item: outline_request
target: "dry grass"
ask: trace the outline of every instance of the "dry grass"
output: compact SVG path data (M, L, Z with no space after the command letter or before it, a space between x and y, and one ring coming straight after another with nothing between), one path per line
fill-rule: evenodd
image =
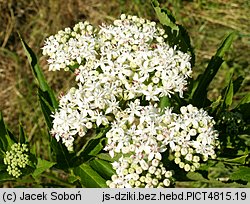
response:
M112 0L108 1L100 0L67 0L63 1L49 0L0 0L0 17L1 21L0 34L0 108L3 112L6 122L14 133L18 132L18 124L20 120L23 123L30 140L37 144L37 152L40 154L45 151L44 147L48 143L42 138L45 134L43 117L39 107L36 94L36 83L34 80L16 32L19 31L25 40L38 55L39 59L49 83L57 93L67 90L73 80L68 80L70 77L69 73L48 73L47 69L46 60L41 55L40 49L45 38L50 35L65 27L72 26L79 21L88 20L97 26L102 22L109 22L124 12L154 19L153 11L148 0ZM197 57L196 65L194 69L199 73L203 70L211 56L215 53L216 49L226 33L237 30L240 34L233 47L226 57L226 62L216 78L216 82L211 85L212 92L211 97L218 95L218 89L224 86L224 76L228 69L234 69L238 75L244 73L248 76L242 93L249 91L250 60L249 56L250 46L250 2L245 0L207 0L181 1L174 0L161 3L172 10L176 17L178 22L186 27L191 37Z

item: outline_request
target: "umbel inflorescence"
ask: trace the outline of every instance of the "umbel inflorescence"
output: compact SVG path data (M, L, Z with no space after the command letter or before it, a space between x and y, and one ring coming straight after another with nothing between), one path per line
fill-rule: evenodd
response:
M18 178L22 174L21 169L24 169L29 163L28 146L25 144L16 143L11 146L11 150L5 153L4 164L7 165L7 172L14 177Z
M167 108L164 113L160 113L160 109L153 106L139 106L139 99L131 103L127 109L117 115L116 119L111 126L111 130L105 135L108 139L105 149L109 152L112 157L115 154L122 153L122 155L130 155L126 158L122 157L119 161L114 163L113 166L117 173L108 184L112 187L168 187L174 179L170 179L174 170L163 168L161 160L162 158L161 153L168 152L168 154L173 155L175 164L186 171L194 171L199 168L201 160L205 161L210 157L216 157L214 149L218 145L217 138L218 134L213 128L214 122L210 116L202 109L199 110L191 105L181 107L180 114L173 113L171 109ZM170 171L171 176L167 177L163 175ZM145 175L149 175L149 179L144 180ZM136 172L136 168L141 169Z
M75 135L84 136L88 129L98 126L110 123L110 118L106 116L111 114L115 115L121 109L120 105L121 101L128 101L142 96L148 101L159 101L160 97L166 96L170 97L172 93L179 93L181 97L186 87L188 78L191 74L190 56L169 46L164 40L167 36L161 27L156 26L156 23L133 16L128 16L122 15L120 19L114 21L113 25L103 25L97 30L87 22L83 23L79 23L72 29L68 28L47 39L43 48L43 54L49 55L48 59L50 70L69 69L76 67L75 71L78 84L78 88L73 88L64 96L60 99L60 109L54 115L54 124L52 132L54 133L57 139L62 138L63 143L71 150Z
M112 165L117 172L107 184L111 187L169 187L173 181L171 167L165 167L162 158L162 153L167 152L173 156L175 164L186 171L195 171L199 166L201 161L215 156L215 149L218 145L217 140L218 133L213 129L214 121L206 112L191 105L181 107L179 113L174 113L170 107L160 111L158 104L161 98L166 97L170 98L174 93L182 97L192 73L189 54L181 52L175 47L171 47L166 43L167 35L162 27L151 21L134 16L127 16L123 14L110 25L104 24L97 29L88 22L76 24L73 29L67 28L46 39L42 54L48 55L49 70L53 71L62 69L75 71L77 86L72 88L60 98L59 109L51 116L54 118L51 132L57 140L61 140L69 150L73 150L74 141L77 136L82 137L89 131L109 125L111 129L106 133L107 141L105 149L113 157L116 153L124 155Z

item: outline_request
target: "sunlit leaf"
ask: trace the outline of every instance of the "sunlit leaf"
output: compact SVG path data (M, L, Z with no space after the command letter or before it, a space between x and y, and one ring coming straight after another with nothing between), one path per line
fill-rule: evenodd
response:
M102 177L106 179L110 179L112 175L114 175L116 173L114 169L112 167L111 163L108 162L100 159L95 158L97 159L95 159L91 161L90 162L90 166L102 176Z
M57 163L53 162L41 159L42 158L38 158L38 162L37 163L36 168L32 175L33 177L37 177L45 171L49 169Z
M175 24L175 20L173 16L170 12L169 10L162 9L160 6L159 2L156 0L152 0L152 4L155 10L157 16L161 24L166 26L170 27L172 31L176 31L179 32L179 27Z
M100 176L96 171L91 168L88 164L84 163L78 167L74 168L74 174L77 176L79 176L81 184L85 187L92 188L96 188L107 187L105 179Z
M214 78L220 67L223 62L222 58L226 51L228 51L235 37L235 33L230 33L224 40L214 56L211 59L204 73L197 78L198 84L193 92L191 96L192 100L192 104L198 107L203 107L207 105L207 89L209 85Z
M33 51L32 50L22 38L20 34L19 33L19 37L22 43L24 49L28 58L28 62L29 61L33 72L39 84L40 89L44 92L47 92L49 96L47 99L49 103L52 107L56 108L58 107L58 103L53 92L50 87L49 87L41 69L38 63L37 58Z

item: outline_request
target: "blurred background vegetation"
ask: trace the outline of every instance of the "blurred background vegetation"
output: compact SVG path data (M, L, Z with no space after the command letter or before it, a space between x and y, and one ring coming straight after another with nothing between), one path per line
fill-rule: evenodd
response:
M14 133L18 134L18 123L22 123L30 141L36 145L36 153L42 158L46 158L49 142L43 137L47 137L44 120L37 99L36 81L35 81L16 32L20 32L23 38L36 53L49 83L58 95L62 92L64 92L75 82L70 73L60 72L48 72L47 69L46 59L41 55L41 49L44 39L50 35L53 34L66 27L71 27L78 22L87 20L95 25L99 25L103 22L109 22L119 17L121 13L136 15L153 20L157 20L149 0L66 0L62 1L56 0L0 0L0 110L2 110L5 121L7 125ZM225 76L234 70L236 76L242 75L245 76L244 85L240 92L236 97L238 101L245 93L250 91L250 0L197 0L189 1L173 0L165 1L161 0L161 6L170 10L176 18L178 24L183 25L187 30L190 36L196 55L196 63L194 69L194 78L203 71L211 57L215 52L225 35L232 31L238 31L238 36L230 50L225 57L226 60L210 87L210 98L214 100L225 85Z

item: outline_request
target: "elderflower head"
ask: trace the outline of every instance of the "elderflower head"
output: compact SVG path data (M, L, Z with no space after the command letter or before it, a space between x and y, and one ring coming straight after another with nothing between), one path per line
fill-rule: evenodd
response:
M160 111L156 106L140 106L138 100L134 101L129 104L129 108L125 109L121 114L116 115L116 119L111 128L106 135L107 139L107 144L104 150L109 151L109 154L113 157L116 153L121 153L125 154L131 152L135 152L136 155L148 155L148 160L150 161L159 156L162 152L169 151L174 157L174 162L186 171L193 171L199 168L201 160L207 160L208 157L215 158L215 149L218 145L217 139L218 135L217 131L213 129L214 121L203 109L199 109L190 105L181 107L181 114L173 113L168 107L163 114Z
M172 177L174 171L168 171L159 160L155 159L150 161L148 160L147 156L139 157L134 154L129 157L121 157L118 161L113 163L113 167L117 173L110 178L112 179L107 181L107 185L111 188L156 188L169 187L174 181Z
M59 108L53 115L54 119L52 133L58 141L61 139L68 149L72 150L75 136L84 136L88 130L102 125L106 125L113 121L114 116L122 109L121 105L142 96L149 102L159 101L159 97L166 96L171 97L172 94L177 93L182 96L187 84L187 80L191 76L191 72L190 56L165 43L166 35L164 29L155 24L157 23L134 16L127 16L123 14L120 19L114 21L112 25L107 25L103 24L99 29L95 29L87 22L78 24L72 29L68 28L47 39L42 53L49 56L50 70L69 69L75 68L76 78L78 84L78 88L73 88L64 96L60 100L60 104Z
M92 26L91 26L87 21L83 23L81 22L75 25L73 29L67 28L63 31L59 31L57 34L46 39L45 44L43 48L43 55L48 55L49 57L48 61L49 65L49 70L53 71L63 69L67 70L71 66L79 62L79 63L83 60L92 59L95 55L95 43L96 45L95 39L93 36L95 32Z
M206 161L208 157L216 158L215 149L219 145L217 140L218 132L214 128L215 121L203 109L199 109L191 105L180 107L181 114L180 112L175 119L168 124L168 128L169 136L163 143L168 144L175 157L175 163L177 164L186 171L193 171L199 168L200 164L200 159Z
M128 108L121 112L117 114L115 120L112 124L111 129L107 132L106 136L108 140L106 145L105 150L109 152L112 157L116 153L122 153L124 154L134 150L136 154L145 154L149 155L149 160L151 160L158 156L159 152L162 152L166 149L162 142L157 140L157 137L162 128L161 123L163 118L160 114L159 110L155 107L151 105L149 106L140 106L138 99L133 102L129 103Z
M28 164L29 163L28 148L26 144L25 144L16 143L11 146L11 150L6 152L6 154L4 160L4 164L7 165L7 172L14 177L18 178L22 174L21 169L25 168Z

